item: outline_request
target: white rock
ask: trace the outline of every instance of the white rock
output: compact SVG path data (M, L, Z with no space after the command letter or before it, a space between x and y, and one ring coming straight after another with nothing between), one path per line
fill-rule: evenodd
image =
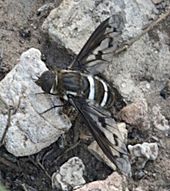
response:
M152 112L152 117L153 125L158 129L165 132L166 133L167 131L167 134L170 129L170 127L168 121L165 117L165 116L162 115L160 109L161 109L159 105L155 105L154 107L153 105Z
M0 96L8 106L11 106L17 110L12 114L9 128L7 134L5 138L5 146L7 150L16 156L22 156L29 155L35 153L55 142L62 133L70 128L71 124L69 120L64 114L62 115L58 114L60 109L53 109L47 112L42 115L38 114L44 111L55 105L61 103L52 95L53 101L49 98L51 97L44 94L36 94L43 91L36 85L34 81L43 71L47 70L46 66L40 59L41 55L40 51L32 48L22 54L19 62L10 73L8 73L4 79L0 83L0 87L2 91L0 92ZM1 113L0 118L1 129L0 132L3 132L6 126L3 122L7 120L7 114ZM2 133L0 133L1 136L0 139L2 138Z
M106 19L109 15L109 6L113 5L113 4L110 0L106 1L109 3L108 8L105 4L99 4L97 10L96 7L96 2L95 1L83 0L78 1L70 0L64 0L60 5L60 6L53 10L52 10L50 14L44 22L42 27L44 31L49 33L49 35L54 41L59 42L66 48L73 51L74 53L78 53L85 43L89 37L90 35L98 25L95 20L101 20L99 21ZM103 9L108 14L103 14L103 16L100 16L102 15L96 12L100 10L102 12ZM92 9L94 13L92 14L91 13ZM94 17L96 18L92 18L92 15Z
M85 167L82 161L82 160L77 157L74 157L70 159L65 163L61 166L58 172L53 173L52 178L52 187L55 188L61 189L65 191L69 190L70 187L74 188L81 185L85 184L85 181L83 177L83 172L85 171Z
M129 1L130 0L124 0L124 5L126 7L122 10L125 12L126 22L127 20L126 27L126 32L123 34L129 38L129 36L134 37L139 34L144 26L149 23L149 19L154 19L155 16L152 14L157 13L157 10L156 10L154 5L151 0L147 0L147 3L142 0L136 0L138 1L133 0Z
M108 17L118 12L122 12L123 16L124 16L127 23L126 26L125 36L126 40L130 35L132 37L139 33L142 29L144 25L148 23L148 18L152 18L153 14L156 10L151 0L148 0L147 3L142 2L142 0L138 1L127 1L129 0L115 1L109 0L98 2L100 1L81 0L77 1L73 0L63 0L59 7L51 11L50 15L46 19L42 27L45 32L48 32L50 37L54 40L58 42L63 46L75 53L78 53L94 30L100 23Z
M128 147L132 160L133 161L137 160L138 165L137 165L139 169L144 168L145 165L148 160L156 160L156 159L158 155L158 147L157 143L148 143L144 142L143 144L138 144L131 146L133 145L128 145Z

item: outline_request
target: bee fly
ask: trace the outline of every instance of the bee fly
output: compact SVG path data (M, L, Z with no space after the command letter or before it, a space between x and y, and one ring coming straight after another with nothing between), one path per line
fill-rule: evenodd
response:
M129 174L130 168L126 146L121 139L117 133L113 134L115 144L110 142L105 134L105 130L107 130L107 125L106 119L111 117L111 113L108 111L113 107L120 109L120 104L124 103L122 97L116 88L113 87L102 77L99 74L98 68L105 63L111 62L114 53L118 47L117 43L120 43L121 38L121 32L124 26L123 23L123 18L119 15L113 15L101 23L97 28L92 34L84 46L71 64L67 69L61 69L57 71L45 71L39 78L36 82L42 89L46 93L58 96L74 107L78 112L80 116L85 123L89 129L92 135L104 153L110 161L114 163L121 172L125 174ZM118 148L119 152L119 156L113 156L112 149ZM127 165L129 167L124 167Z

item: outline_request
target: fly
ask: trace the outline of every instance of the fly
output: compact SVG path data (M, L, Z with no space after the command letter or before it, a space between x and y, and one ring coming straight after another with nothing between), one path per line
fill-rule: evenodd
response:
M45 71L36 82L37 85L41 87L44 92L58 96L63 100L75 108L86 125L94 138L108 159L115 164L120 171L124 174L129 175L131 170L125 143L119 133L119 130L107 121L114 121L110 111L113 106L116 110L120 110L124 105L122 97L117 89L109 84L100 74L98 68L103 65L112 61L112 58L121 40L121 33L124 26L122 17L119 15L113 15L102 22L92 34L79 53L67 69L61 69L54 71ZM113 132L114 144L109 140L106 133L112 125ZM114 155L112 151L113 149L117 151L118 155Z

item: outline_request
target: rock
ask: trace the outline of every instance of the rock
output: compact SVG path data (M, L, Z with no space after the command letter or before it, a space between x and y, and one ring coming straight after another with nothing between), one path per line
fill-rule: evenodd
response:
M155 105L154 107L153 105L152 112L152 119L154 127L160 130L166 132L164 133L168 133L169 130L170 132L170 128L168 120L161 114L160 107L159 105Z
M133 179L134 181L138 181L142 179L143 178L145 178L143 177L147 174L146 173L143 169L139 169L138 166L133 173Z
M41 113L57 104L61 104L59 100L56 97L43 94L41 89L34 82L41 73L47 69L44 63L40 59L41 55L40 51L36 49L32 48L22 54L20 58L20 62L12 69L0 83L0 87L2 91L0 92L0 96L3 101L7 106L12 108L11 113L10 125L8 129L7 133L5 137L5 146L9 152L17 156L21 156L30 155L35 153L48 146L52 143L56 141L62 133L70 128L71 124L68 118L63 114L59 114L61 108L55 108L43 114L39 114ZM8 113L1 112L0 117L0 136L1 134L0 140L2 139L3 133L6 127L8 117Z
M106 191L121 191L125 190L127 191L129 190L126 185L127 184L124 178L121 176L116 172L112 173L109 177L108 175L108 178L104 180L96 181L89 183L80 188L75 190L76 191L99 191L97 190Z
M118 167L118 170L122 173L128 176L131 176L131 165L129 160L128 155L126 148L126 146L127 132L125 123L119 123L114 125L112 124L114 123L109 123L113 125L112 126L111 125L109 130L108 131L105 127L105 133L108 138L108 139L114 146L115 144L114 149L112 147L111 149L113 156L117 157L116 158L115 161L115 164L112 163L103 152L99 146L96 141L92 142L88 147L88 148L99 160L101 159L109 166L114 170L116 170L116 167ZM119 143L118 142L117 146L114 138L114 136L119 137L118 141ZM109 145L108 146L109 148ZM122 154L123 153L125 154Z
M148 143L144 142L143 144L138 144L131 146L133 145L128 145L129 152L130 152L132 163L134 163L134 161L137 167L137 169L143 169L145 165L148 160L156 160L156 159L158 155L158 147L157 143Z
M148 117L148 108L146 100L142 99L144 100L137 100L137 101L133 103L128 105L122 109L119 113L119 115L120 119L129 124L138 127L142 127L146 129L149 128L150 125Z
M85 180L83 177L83 172L85 171L85 167L82 161L82 160L77 157L74 157L70 159L65 163L61 166L58 172L53 173L52 178L52 187L60 189L64 191L70 190L70 188L74 188L82 185L85 184Z
M155 104L153 97L159 97L158 91L162 88L161 84L156 92L155 84L158 86L159 79L164 79L167 75L167 71L170 71L170 53L167 45L165 42L168 35L168 31L163 34L159 30L158 35L158 39L159 43L153 39L147 34L145 35L137 41L130 47L125 51L121 53L117 56L114 56L113 62L106 68L104 74L110 82L111 81L120 91L122 96L129 102L134 102L137 100L141 100L146 99L146 94L151 100L151 104ZM146 83L147 86L144 91L143 85L141 81ZM151 80L150 82L146 77L147 75ZM155 52L158 48L157 54ZM155 46L159 46L156 49ZM156 67L159 70L155 70Z
M124 72L120 74L115 74L115 77L113 82L115 83L113 84L116 84L120 91L122 96L126 99L124 100L130 101L135 99L135 97L141 98L141 100L144 96L140 90L140 89L136 87L134 82L129 73ZM110 70L108 70L104 73L106 73L106 76L110 76L111 73L111 76L114 75L114 71L113 72L110 64L109 69ZM112 77L109 78L112 79Z
M44 32L48 32L49 36L55 41L56 41L66 48L77 54L81 49L89 37L97 26L104 20L110 16L116 13L120 12L125 19L127 23L126 24L126 28L124 32L125 40L129 37L133 37L141 31L144 25L148 23L148 19L154 17L153 13L157 12L155 8L153 3L149 0L145 3L133 1L129 2L125 0L119 1L115 1L107 0L106 2L92 1L86 0L82 1L68 0L63 0L59 7L51 11L50 15L47 18L44 22L42 27Z

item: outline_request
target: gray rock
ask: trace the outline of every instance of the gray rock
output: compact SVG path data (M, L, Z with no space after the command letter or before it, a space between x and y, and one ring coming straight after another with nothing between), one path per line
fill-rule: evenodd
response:
M170 55L168 45L164 42L166 38L166 33L162 34L158 31L158 35L160 39L159 42L154 42L147 34L137 41L130 47L126 51L121 53L117 56L114 57L112 65L111 63L105 71L106 76L116 85L117 85L127 101L128 100L134 101L136 99L142 99L148 94L152 93L152 96L158 96L158 93L153 91L154 86L153 82L146 79L148 77L155 80L157 83L163 79L167 76L167 73L170 69ZM146 83L144 88L144 82ZM142 79L144 80L139 80ZM161 85L160 88L161 90Z
M83 177L83 172L85 171L85 167L82 161L82 160L77 157L74 157L70 159L65 163L61 166L58 172L53 173L52 178L52 187L60 189L64 191L68 191L70 188L74 188L82 185L86 183L84 178Z
M53 96L42 94L41 95L42 91L34 82L41 73L47 69L44 63L40 59L41 55L40 51L32 48L22 54L20 58L20 62L6 76L0 83L0 87L2 91L0 92L0 96L4 103L9 107L13 108L11 115L10 124L6 135L4 140L5 146L9 152L17 156L23 156L33 154L48 146L52 143L55 142L62 133L70 128L71 124L68 118L63 114L59 114L60 108L56 108L51 110L41 115L42 112L52 107L53 105L60 104L60 101ZM6 127L8 117L8 113L1 112L0 117L0 139L2 139L3 133Z
M131 156L132 162L133 163L135 162L138 169L143 169L145 165L148 160L156 160L156 159L158 155L158 147L157 143L148 143L144 142L143 144L137 144L133 146L132 145L128 145L128 148Z
M55 41L56 41L66 48L77 54L83 46L91 34L98 25L104 20L108 17L118 12L121 12L126 21L126 28L124 32L124 38L127 39L130 37L133 37L141 31L144 25L148 23L148 19L154 18L153 13L157 12L155 8L153 3L149 0L145 3L140 2L123 0L117 1L108 0L106 1L92 1L86 0L82 1L82 0L78 1L72 0L63 0L60 6L53 10L51 12L43 24L42 28L44 32L48 32L49 36Z

